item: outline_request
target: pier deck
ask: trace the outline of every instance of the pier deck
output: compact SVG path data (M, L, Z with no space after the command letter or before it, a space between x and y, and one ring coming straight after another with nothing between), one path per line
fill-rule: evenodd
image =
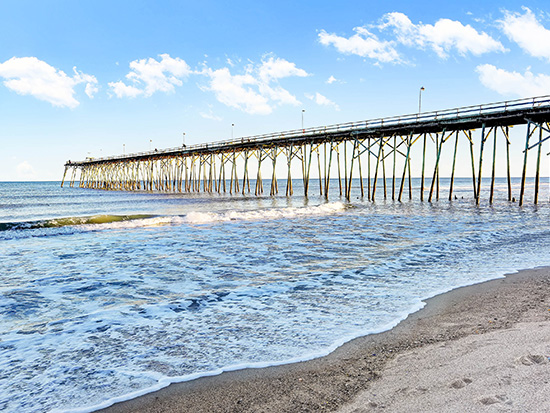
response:
M75 182L79 171L79 187L112 190L149 190L187 192L199 191L216 192L228 192L227 180L230 193L240 193L238 169L242 170L242 193L250 192L250 179L251 161L255 159L256 179L255 195L263 194L262 162L271 163L271 196L278 193L276 167L277 159L284 156L288 168L287 173L286 195L293 195L291 167L293 159L300 162L305 195L308 194L312 159L316 158L320 192L328 197L332 160L336 157L340 194L349 198L353 172L359 173L362 196L365 196L361 159L365 157L368 165L367 198L375 199L379 168L384 176L384 196L387 196L385 174L387 162L392 169L392 199L396 197L396 183L399 184L398 201L402 199L405 182L409 184L409 198L411 195L410 153L413 144L423 141L422 162L422 181L420 199L424 200L424 186L427 140L435 145L435 158L428 200L432 201L435 183L437 199L442 146L455 135L450 194L451 199L459 135L469 143L474 198L479 203L484 149L486 141L493 135L493 171L490 198L492 203L496 156L497 136L506 143L508 182L510 188L509 126L526 125L523 173L519 204L523 203L528 154L530 150L537 148L535 203L538 202L538 185L542 143L549 139L550 127L550 96L538 97L437 111L266 134L208 143L100 158L88 158L82 161L66 163L62 186L68 171L72 170L71 187ZM479 152L478 159L474 161L474 141ZM401 177L396 176L396 169L402 169ZM472 131L480 131L479 137L475 138ZM230 170L229 180L226 175L226 164ZM509 189L509 200L513 200Z

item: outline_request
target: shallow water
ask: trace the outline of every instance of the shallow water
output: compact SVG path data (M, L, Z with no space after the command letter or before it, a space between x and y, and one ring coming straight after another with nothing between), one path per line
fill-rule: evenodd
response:
M490 207L485 193L480 207L471 201L471 178L455 181L456 201L446 201L448 181L442 181L442 199L433 203L384 201L380 183L375 204L360 198L357 182L350 203L336 197L270 197L108 192L59 187L59 183L0 183L0 409L13 412L63 410L87 411L179 381L238 367L270 365L322 355L353 337L389 328L422 305L422 299L455 287L494 278L518 269L550 264L550 213L547 183L538 206L532 206L532 186L528 188L526 206L506 202L506 180L498 180L496 202ZM413 197L418 198L418 182L414 182ZM294 182L295 194L300 194L299 182ZM518 180L514 180L514 192L518 194Z

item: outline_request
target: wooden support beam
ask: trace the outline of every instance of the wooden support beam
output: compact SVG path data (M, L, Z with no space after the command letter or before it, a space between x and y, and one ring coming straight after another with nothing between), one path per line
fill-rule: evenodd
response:
M492 170L491 181L490 194L489 203L491 204L493 203L494 193L495 178L496 168L496 161L497 139L497 129L495 126L494 131L494 135L493 156Z
M321 168L320 151L318 146L316 149L317 156L318 172L318 173L320 196L324 195L323 194L323 182L322 177Z
M384 149L382 146L382 163L383 179L384 197L385 201L387 198L387 190L386 173L385 162Z
M245 195L247 183L247 179L248 181L248 192L250 192L249 182L248 175L248 163L249 155L248 150L244 150L243 152L244 156L243 179L242 184L242 195Z
M509 129L507 125L506 128L502 129L504 133L506 139L505 142L506 146L507 162L507 174L508 194L508 202L512 201L512 186L511 181L510 160L510 150Z
M348 189L347 170L347 141L345 141L343 142L344 148L344 192L346 199L350 199L348 197Z
M353 168L353 166L355 157L355 153L358 148L357 147L357 143L355 140L353 143L353 147L352 152L350 169L349 178L349 182L347 186L347 190L346 197L349 202L351 195L352 182Z
M367 185L368 199L369 201L372 200L371 193L371 156L372 138L368 138L367 155L367 169L368 181Z
M476 204L479 204L480 200L481 183L482 175L483 152L484 148L485 138L485 124L483 124L481 133L480 152L479 159L478 178L477 187L476 200Z
M361 198L365 197L364 196L364 186L362 172L361 158L361 154L359 150L358 151L358 156L357 154L358 160L358 166L359 172L360 184Z
M452 169L451 176L449 194L449 201L453 200L452 199L454 182L455 170L456 159L458 143L459 135L459 133L457 129L455 139L455 143L453 157Z
M324 195L326 199L328 196L328 191L329 183L330 175L329 177L330 171L330 169L327 174L327 155L326 148L327 142L324 142L323 145L324 157L323 155L324 167ZM332 147L330 150L330 157L332 154Z
M407 144L407 149L405 161L403 171L402 178L400 184L400 188L399 192L398 201L401 202L403 190L404 188L404 184L406 176L407 169L411 146Z
M426 149L427 137L425 132L423 135L423 152L422 161L421 178L420 199L422 202L424 199L424 194L425 174L425 165Z
M330 179L330 172L332 159L333 153L333 145L331 142L330 144L329 159L327 172L325 178L326 176L325 183L325 198L328 198L329 193Z
M397 139L395 135L394 136L393 155L393 165L392 184L392 200L395 200L395 193L396 175L396 157L397 143Z
M278 187L276 175L276 162L278 149L274 146L272 149L272 174L271 183L270 196L273 196L278 193Z
M340 198L342 195L342 186L341 179L340 160L340 153L338 145L336 150L337 154L337 159L338 177L339 186ZM338 144L339 146L339 143Z
M293 194L292 183L291 171L292 151L292 146L291 146L287 148L287 176L286 195L287 197L292 195Z
M375 199L375 195L378 177L378 170L383 148L383 146L382 142L383 138L380 138L378 155L376 159L376 163L375 170L373 186L372 195L372 201L376 200Z
M527 158L529 145L529 141L531 136L531 121L528 121L527 131L526 136L526 140L524 154L523 170L522 172L521 185L519 201L519 206L523 206L523 202L525 187L525 183L527 168Z
M434 167L434 171L431 184L429 197L428 202L432 203L432 198L434 190L434 186L437 179L439 164L440 157L443 143L444 140L445 130L441 133L441 141L439 142L438 134L436 134L436 146L437 150L436 157L436 162Z
M543 129L540 124L539 127L539 142L537 154L536 172L535 181L535 185L534 204L536 205L538 202L539 183L540 179L540 165L542 146L542 139Z
M61 188L63 188L64 183L68 168L69 167L65 166L64 171L63 177L61 183Z

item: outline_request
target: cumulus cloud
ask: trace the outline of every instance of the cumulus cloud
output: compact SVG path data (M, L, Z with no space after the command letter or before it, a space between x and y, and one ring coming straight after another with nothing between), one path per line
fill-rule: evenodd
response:
M77 71L76 67L73 68L73 76L69 76L64 72L35 57L26 57L20 58L14 57L0 64L0 77L5 79L3 83L6 87L21 95L30 95L36 98L50 103L54 106L76 108L79 104L75 97L75 87L80 84L86 84L85 92L91 98L98 91L97 84L97 79L93 76Z
M328 33L324 30L319 31L319 42L326 46L332 45L340 52L344 54L352 54L372 59L384 63L399 63L402 61L395 47L395 41L389 41L379 40L377 36L364 27L357 27L352 30L356 33L349 37L345 37L332 33Z
M329 106L333 107L336 111L340 110L338 105L323 95L317 92L315 95L306 94L307 98L313 101L317 104L323 106Z
M485 64L477 66L476 70L479 75L479 79L484 86L503 95L514 95L518 97L524 97L542 95L548 94L550 87L550 76L542 74L534 75L528 68L524 74L513 71L512 72L501 69L489 64Z
M534 57L543 58L550 60L550 30L546 29L537 19L533 13L529 8L523 7L524 14L505 11L503 19L499 21L500 27L509 39L515 42L525 51Z
M405 14L396 12L386 14L383 18L383 23L378 27L381 29L391 29L396 37L397 41L403 45L424 48L428 47L435 51L440 58L447 58L450 52L455 48L461 56L470 53L477 56L489 52L503 52L506 50L502 44L484 32L479 32L470 25L464 25L458 21L447 19L440 19L433 25L420 23L415 25Z
M284 59L269 56L263 59L260 64L252 64L247 65L243 74L232 75L228 67L214 70L205 66L201 73L209 78L209 83L203 89L214 93L218 101L230 107L236 108L251 114L270 114L275 106L287 104L296 105L300 103L291 93L279 84L279 80L288 77L304 77L309 75L305 70L297 68L295 64Z
M478 55L490 52L502 52L506 51L503 45L485 32L480 32L469 25L465 25L458 21L447 19L440 19L434 24L415 24L404 14L397 11L383 15L380 24L353 28L355 34L349 37L344 37L328 33L324 30L319 31L319 42L325 46L333 45L340 53L357 55L375 60L379 63L407 63L396 49L400 45L422 49L431 48L441 58L447 58L454 49L461 55L473 54ZM381 38L372 31L377 29L382 37L389 33L391 37Z
M263 96L251 87L257 84L256 78L248 74L244 75L232 75L228 68L213 70L209 68L205 68L202 73L210 78L210 84L203 89L213 91L217 100L227 106L239 109L251 114L268 114L272 112L271 106L268 103L267 97Z
M160 54L160 61L152 58L131 61L130 65L131 71L125 76L131 84L127 84L122 81L110 82L109 86L115 95L120 98L125 97L133 98L141 95L148 97L157 92L163 92L168 93L174 91L175 87L183 84L182 79L188 77L191 72L189 65L183 60L179 58L173 58L168 54Z

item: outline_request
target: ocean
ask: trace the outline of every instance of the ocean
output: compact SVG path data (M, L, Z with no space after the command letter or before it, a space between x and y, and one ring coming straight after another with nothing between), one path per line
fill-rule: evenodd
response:
M440 200L432 203L418 201L419 180L413 180L413 201L384 200L380 182L375 203L360 197L358 181L354 181L350 202L339 196L337 181L332 181L330 199L315 195L316 181L310 182L310 197L302 197L299 180L294 181L294 197L284 197L285 181L278 182L283 194L278 196L111 192L61 187L59 182L0 183L0 410L10 412L87 412L161 388L171 383L246 367L261 367L320 357L355 337L387 330L424 305L422 300L454 288L496 278L521 269L550 265L550 215L548 181L545 177L538 206L533 205L533 184L530 178L524 207L507 201L506 179L497 179L495 202L489 206L487 193L482 193L481 206L474 205L470 177L455 180L455 199L447 201L449 180L442 179ZM514 179L514 197L519 197L519 179ZM482 182L486 192L490 182Z

